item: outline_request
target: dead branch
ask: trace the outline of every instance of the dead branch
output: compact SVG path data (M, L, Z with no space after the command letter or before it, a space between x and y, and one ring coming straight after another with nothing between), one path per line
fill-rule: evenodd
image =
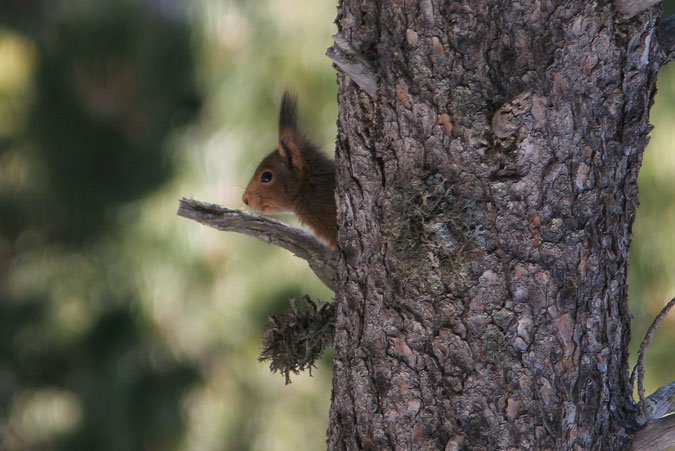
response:
M305 231L287 225L279 221L256 214L233 210L214 204L184 198L180 200L180 204L177 214L181 216L219 230L242 233L281 247L306 260L313 271L324 284L335 291L336 253Z
M660 451L665 450L675 445L675 414L652 422L648 424L643 428L636 432L631 442L631 451Z
M644 413L647 421L658 419L674 411L675 411L675 381L658 389L651 395L645 399Z
M326 54L336 65L341 70L351 78L351 80L372 97L375 96L377 87L377 77L375 71L372 66L352 45L341 33L337 33L333 37L335 45L328 48Z
M660 2L662 0L615 0L614 3L616 9L625 19L629 19Z

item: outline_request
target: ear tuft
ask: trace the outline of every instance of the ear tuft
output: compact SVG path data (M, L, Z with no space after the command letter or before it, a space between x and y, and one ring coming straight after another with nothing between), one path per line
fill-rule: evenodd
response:
M279 122L279 129L280 133L285 130L288 130L292 133L296 133L297 129L297 123L296 106L297 102L295 96L288 91L286 91L283 96L280 109Z
M292 168L299 174L303 174L305 170L305 162L302 153L303 138L297 130L296 119L296 98L286 90L282 99L280 111L279 124L279 143L278 150L280 155L289 160Z

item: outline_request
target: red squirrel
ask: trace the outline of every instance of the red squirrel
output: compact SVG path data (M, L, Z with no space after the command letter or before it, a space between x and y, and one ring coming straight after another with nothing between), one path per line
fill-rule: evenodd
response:
M294 213L301 222L310 227L316 236L327 243L331 248L335 248L337 239L336 222L336 206L334 197L335 183L335 169L334 162L322 154L297 128L296 109L296 101L287 91L282 98L279 119L279 135L278 148L262 160L250 181L242 197L243 202L254 210L264 213Z

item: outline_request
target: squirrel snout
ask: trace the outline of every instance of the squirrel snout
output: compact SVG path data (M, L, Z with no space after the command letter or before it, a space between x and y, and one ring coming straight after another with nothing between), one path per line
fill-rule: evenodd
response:
M247 194L244 194L242 198L243 201L248 207L249 203L249 199Z

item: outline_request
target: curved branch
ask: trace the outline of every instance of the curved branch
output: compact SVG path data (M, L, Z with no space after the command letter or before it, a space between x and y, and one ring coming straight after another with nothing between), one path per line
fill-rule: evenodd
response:
M645 417L646 411L645 413L644 366L647 348L649 347L653 334L660 324L663 319L675 304L675 299L673 297L659 313L653 321L648 330L638 350L638 361L632 371L630 379L631 387L635 387L634 386L637 373L638 393L639 397L638 408L638 421L651 419Z
M256 214L233 210L214 204L183 198L180 202L177 214L181 216L219 230L242 233L281 247L306 260L313 271L324 284L335 292L336 252L328 248L307 232L287 225L279 221Z

